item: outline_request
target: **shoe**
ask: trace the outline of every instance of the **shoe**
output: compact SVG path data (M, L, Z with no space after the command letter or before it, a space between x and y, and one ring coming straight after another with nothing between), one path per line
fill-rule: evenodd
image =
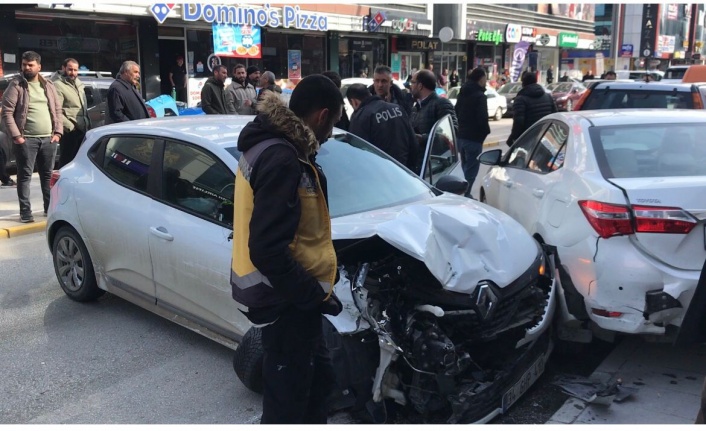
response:
M7 187L12 187L17 185L15 181L11 178L6 181L1 182L1 185Z
M30 223L34 222L34 217L30 214L28 215L21 215L20 220L21 223Z

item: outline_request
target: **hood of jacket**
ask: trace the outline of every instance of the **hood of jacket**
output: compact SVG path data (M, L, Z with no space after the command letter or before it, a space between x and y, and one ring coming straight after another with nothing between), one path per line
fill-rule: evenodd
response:
M219 88L224 88L224 83L220 83L213 77L209 77L211 78L208 78L205 84L208 84L213 85Z
M518 94L518 96L523 95L532 98L538 98L545 94L547 94L544 88L540 85L535 83L536 84L531 84L524 87L522 89Z
M300 156L307 158L317 152L320 146L313 131L291 110L287 106L275 92L266 92L261 100L257 105L257 110L260 112L255 119L244 127L238 139L238 150L244 152L261 142L268 139L278 138L287 140L296 147Z

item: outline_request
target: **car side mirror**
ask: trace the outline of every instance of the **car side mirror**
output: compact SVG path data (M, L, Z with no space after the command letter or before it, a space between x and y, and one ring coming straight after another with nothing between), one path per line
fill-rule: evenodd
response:
M435 185L436 188L442 191L459 195L464 195L468 189L468 182L464 179L454 176L450 175L446 175L439 178Z
M502 149L495 149L483 153L478 157L479 163L487 165L499 165L502 155Z

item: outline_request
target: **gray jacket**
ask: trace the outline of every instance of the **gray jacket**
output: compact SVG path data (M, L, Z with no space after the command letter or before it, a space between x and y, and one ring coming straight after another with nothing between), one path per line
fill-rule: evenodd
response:
M59 74L53 79L62 109L62 120L64 133L70 132L77 128L85 133L91 127L87 109L87 103L84 85L77 76L73 82L64 75Z
M250 115L256 115L257 113L255 108L256 104L257 94L256 90L250 83L246 81L246 85L244 86L234 80L233 80L226 90L227 104L227 111L229 114ZM244 105L245 100L249 100L252 102L250 107Z

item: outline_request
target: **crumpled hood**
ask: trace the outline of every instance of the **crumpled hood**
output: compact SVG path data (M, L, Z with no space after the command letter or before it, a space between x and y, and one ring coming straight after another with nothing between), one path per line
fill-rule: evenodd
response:
M537 244L521 225L500 211L466 198L449 195L444 195L410 204L341 217L333 219L332 228L334 240L369 238L376 235L405 253L425 263L432 274L447 290L462 293L472 293L480 280L491 280L501 287L505 287L526 271L537 256Z

